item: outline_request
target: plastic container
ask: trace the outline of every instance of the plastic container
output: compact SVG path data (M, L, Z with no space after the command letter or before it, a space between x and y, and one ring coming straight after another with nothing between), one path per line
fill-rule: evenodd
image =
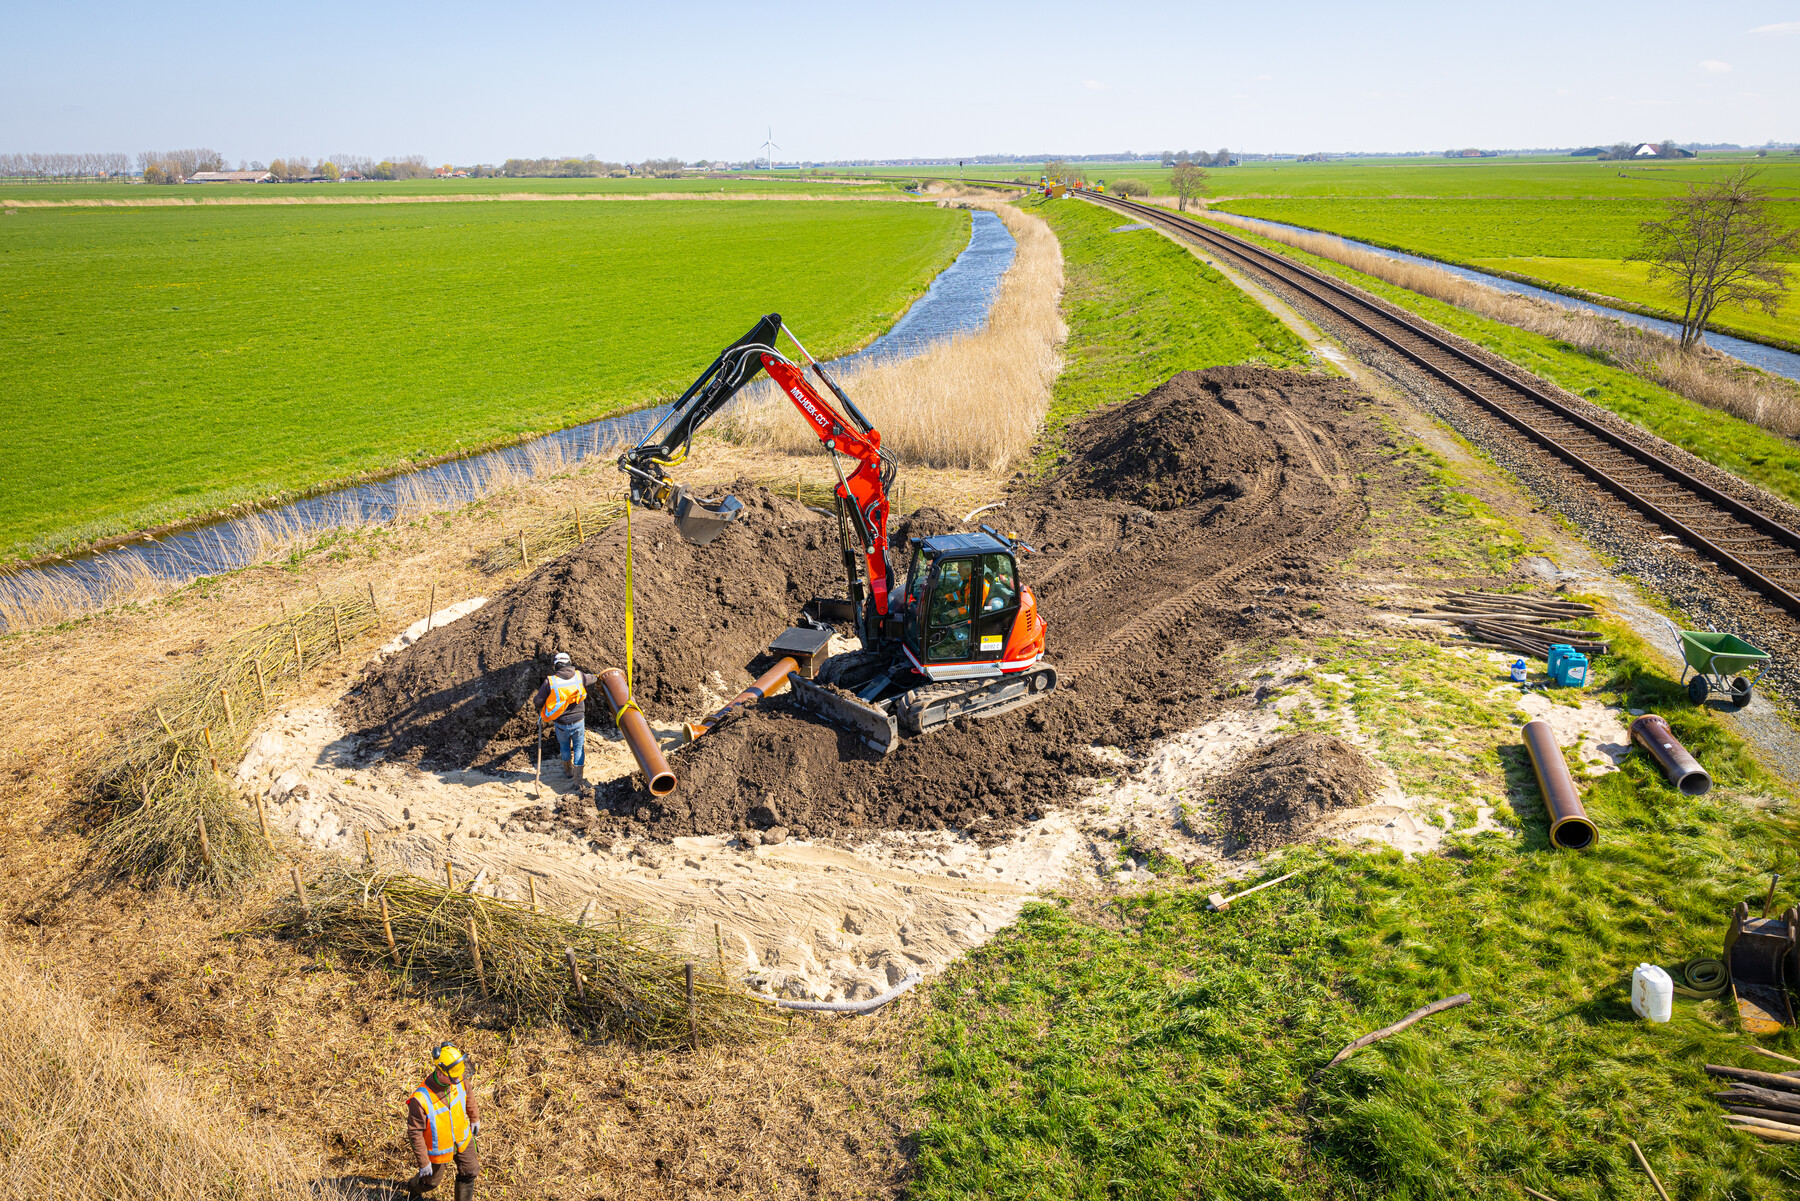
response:
M1641 963L1633 972L1631 990L1631 1006L1637 1015L1653 1022L1668 1022L1672 1016L1673 981L1667 972L1659 966Z
M1516 683L1527 683L1527 662L1523 659L1518 659L1511 667L1511 680Z
M1585 655L1570 650L1560 657L1551 673L1554 686L1581 688L1586 686L1588 669L1588 661Z

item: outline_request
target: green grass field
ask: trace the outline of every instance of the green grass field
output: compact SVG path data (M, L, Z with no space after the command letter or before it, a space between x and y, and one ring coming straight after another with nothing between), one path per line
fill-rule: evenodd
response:
M1589 291L1667 314L1674 302L1666 291L1645 281L1646 265L1625 260L1641 243L1640 224L1664 215L1658 199L1516 199L1494 200L1416 199L1332 199L1236 200L1216 206L1226 211L1283 222L1451 262L1567 288ZM1720 310L1713 324L1721 330L1767 341L1800 344L1800 304L1790 301L1776 317L1736 307ZM1800 227L1800 202L1771 205L1773 216Z
M1064 304L1071 334L1064 348L1065 366L1055 382L1049 418L1051 438L1070 421L1097 406L1138 396L1178 372L1243 361L1282 367L1305 365L1309 356L1303 341L1218 273L1180 247L1151 231L1112 232L1127 220L1099 206L1072 201L1029 198L1019 203L1049 221L1063 247L1066 278Z
M443 197L495 197L516 194L551 195L644 195L657 193L779 195L799 193L862 195L886 190L887 185L833 179L820 172L817 179L793 171L719 179L587 178L482 178L298 183L175 185L148 185L114 182L26 183L0 181L0 206L51 201L92 200L147 202L215 203L221 200L295 198L319 202L382 198Z
M762 313L779 310L819 355L854 349L883 331L966 244L970 218L960 211L897 203L653 202L605 204L551 201L523 203L35 209L0 218L0 479L0 560L74 547L114 534L569 425L675 393Z

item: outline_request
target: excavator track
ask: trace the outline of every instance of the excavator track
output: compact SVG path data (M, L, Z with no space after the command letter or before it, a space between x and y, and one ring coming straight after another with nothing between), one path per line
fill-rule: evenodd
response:
M1057 673L1053 667L1043 664L1031 670L976 683L964 682L943 682L916 688L897 698L894 704L896 721L905 733L914 735L928 732L963 717L987 718L1011 711L1045 697L1056 687Z

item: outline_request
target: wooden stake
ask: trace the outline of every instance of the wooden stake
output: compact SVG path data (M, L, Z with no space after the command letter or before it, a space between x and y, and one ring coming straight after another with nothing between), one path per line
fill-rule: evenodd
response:
M528 876L528 881L531 900L530 902L533 913L539 911L539 904L535 880L535 876Z
M291 627L296 658L296 680L303 683L304 675L304 668L303 653L300 638L297 627Z
M1633 1140L1627 1140L1640 1165L1651 1181L1662 1201L1670 1201L1669 1196L1638 1144Z
M530 570L530 563L523 531L521 528L518 534L518 538L523 564L526 570Z
M203 737L207 748L210 764L215 777L221 775L214 747L210 734L210 727L203 727Z
M717 954L719 975L721 980L726 979L722 945L722 936L719 923L715 921L714 925L715 937L715 945Z
M690 1031L691 1046L696 1050L698 1049L699 1037L696 1012L694 978L694 966L691 961L684 964L686 998Z
M310 920L311 916L310 905L301 876L298 864L290 863L290 869L291 877L297 899L304 917Z
M263 796L259 792L256 796L255 801L260 830L268 850L273 853L275 849L266 818L266 814Z
M582 519L579 508L579 504L575 503L573 507L575 519L577 527L578 543L585 541L585 536Z
M333 601L332 610L337 653L343 655L344 647L338 605Z
M575 994L578 1001L585 1002L585 989L583 979L578 967L575 953L573 947L566 948L566 956L573 983Z
M176 742L179 748L179 741L159 706L154 710L163 728L170 739Z
M371 868L375 866L375 858L372 846L372 841L370 833L365 826L364 832L365 844L365 850L368 863Z
M467 920L467 934L481 993L485 999L489 994L485 977L484 967L479 945L475 917L472 913Z
M372 612L379 623L380 618L380 614L376 599L375 592L373 588L372 581L366 581Z
M592 907L593 902L591 898L585 905L577 919L576 925L580 928L585 928L588 917Z
M1748 1047L1750 1051L1784 1062L1792 1064L1800 1064L1800 1060L1759 1047Z
M447 891L454 892L454 883L453 866L452 861L446 860L444 864L447 884Z
M437 587L434 581L431 588L427 619L427 633L434 627L433 626L436 608L435 601Z
M269 707L269 702L267 696L263 670L260 663L260 658L253 659L253 663L262 710L267 711Z
M221 688L220 694L228 725L228 730L235 745L237 738L235 728L235 717L227 689Z
M1556 1201L1556 1199L1529 1187L1521 1185L1521 1189L1529 1195L1542 1201Z
M203 815L197 815L198 834L200 842L203 861L207 866L211 866L213 862L208 835Z
M392 931L388 908L384 893L379 895L381 918L387 943L394 963L397 968L402 966L395 939Z

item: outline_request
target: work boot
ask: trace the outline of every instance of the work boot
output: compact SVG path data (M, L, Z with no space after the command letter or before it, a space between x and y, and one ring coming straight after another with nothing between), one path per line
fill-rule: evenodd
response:
M584 781L585 765L574 765L571 774L578 790L584 787Z
M455 1180L455 1201L474 1201L475 1179L460 1179Z
M576 770L572 765L570 760L565 759L561 761L563 770L565 777L570 777L572 778L576 776Z

